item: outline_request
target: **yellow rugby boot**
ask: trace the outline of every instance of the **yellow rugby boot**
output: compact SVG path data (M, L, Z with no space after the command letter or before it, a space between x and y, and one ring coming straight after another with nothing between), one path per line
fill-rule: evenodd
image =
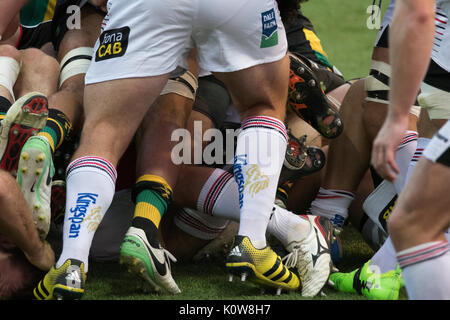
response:
M34 297L39 300L51 300L55 299L60 300L77 300L81 298L84 293L86 277L86 273L84 271L84 263L75 259L67 259L63 265L58 268L52 267L51 269L39 283L33 291Z
M226 265L227 271L232 275L240 276L243 282L248 278L251 281L266 287L277 288L277 294L281 293L281 289L290 290L290 291L299 289L300 285L300 281L296 274L287 269L283 264L281 258L268 246L262 249L256 249L252 244L248 237L236 235L234 241L234 245L227 258Z

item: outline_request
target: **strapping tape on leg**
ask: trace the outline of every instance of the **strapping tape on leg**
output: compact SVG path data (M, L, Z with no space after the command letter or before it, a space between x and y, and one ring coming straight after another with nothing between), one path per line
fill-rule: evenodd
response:
M173 93L183 96L193 101L195 100L196 93L198 88L198 80L191 72L187 71L182 74L182 75L175 77L170 78L165 86L162 91L160 95L163 95Z
M450 93L440 89L432 86L422 82L421 87L421 92L418 98L420 104L423 108L427 109L430 119L450 119Z
M394 184L391 183L385 180L383 180L379 185L366 199L363 204L363 209L371 220L375 223L387 234L387 222L390 215L393 209L398 196L395 190Z
M93 48L89 47L82 47L71 50L67 53L62 60L60 64L60 72L59 87L69 78L79 74L85 74L89 67L92 59L93 53Z
M377 61L372 60L369 76L365 80L365 89L367 93L366 101L372 101L381 103L388 104L389 86L389 81L391 74L391 66L385 62Z
M385 104L389 104L389 93L390 89L389 84L391 73L391 66L387 63L379 61L372 60L369 76L365 78L365 89L367 93L366 101L370 101ZM418 117L421 109L417 101L416 101L414 106L410 109L410 113Z
M20 69L20 63L13 58L5 56L1 56L0 59L1 72L0 73L0 85L4 86L10 93L12 98L14 99L14 95L13 88L18 76Z

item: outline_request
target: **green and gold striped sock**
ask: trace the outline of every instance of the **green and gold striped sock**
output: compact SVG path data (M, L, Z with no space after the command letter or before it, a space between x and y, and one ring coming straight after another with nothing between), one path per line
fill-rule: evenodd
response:
M62 112L56 109L49 109L49 115L47 119L46 126L37 134L44 137L49 141L49 143L53 153L59 147L67 136L71 129L71 123L68 119L66 115Z
M165 180L161 177L154 175L142 175L137 181L135 187L138 191L136 192L135 201L136 205L133 220L131 226L143 229L146 234L148 240L151 245L157 247L158 245L158 229L162 218L168 207L171 200L172 190Z

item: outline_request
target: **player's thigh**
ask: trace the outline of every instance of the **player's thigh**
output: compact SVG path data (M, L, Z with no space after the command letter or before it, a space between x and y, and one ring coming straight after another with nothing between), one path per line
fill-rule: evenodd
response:
M449 227L450 221L450 197L448 197L448 193L450 174L450 168L441 164L422 158L416 166L408 182L396 203L394 210L389 219L388 229L391 234L395 245L399 250L426 242L439 240L443 235L444 231Z
M199 20L194 23L193 34L198 51L198 59L201 67L212 72L222 81L226 84L239 110L245 110L258 104L279 108L285 107L289 73L289 60L286 56L287 48L286 34L274 0L255 0L245 1L231 0L226 2L214 0L214 6L220 10L213 10L210 2L202 0L203 5L199 11Z
M39 49L33 48L22 50L21 65L21 71L15 85L14 89L16 93L16 98L20 97L29 92L34 91L38 91L48 96L56 92L57 88L59 73L59 66L55 58L48 55Z
M167 81L168 75L151 77L123 79L108 81L87 85L85 89L84 100L84 109L85 119L82 131L82 145L88 149L82 151L96 152L108 157L113 162L118 160L127 147L147 111L152 103L157 97Z
M81 15L80 28L76 28L63 31L65 32L58 44L58 60L61 62L68 52L76 48L83 47L93 47L100 34L101 26L104 15L101 11L97 10L88 3L81 8Z
M280 112L284 113L287 96L288 83L289 77L289 60L287 56L278 61L268 63L251 67L250 68L229 73L214 73L218 78L225 83L231 95L237 109L242 112L252 107L259 106L270 107L276 112Z

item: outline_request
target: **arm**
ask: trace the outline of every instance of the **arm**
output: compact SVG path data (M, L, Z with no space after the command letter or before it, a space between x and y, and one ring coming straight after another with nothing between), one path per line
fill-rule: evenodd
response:
M89 0L89 4L90 3L94 6L100 9L104 12L106 13L107 11L107 0Z
M29 0L2 0L0 3L0 40L4 40L13 35L16 30L18 26L18 19L16 19L21 9ZM10 25L13 21L15 27Z
M409 110L414 103L422 81L426 73L430 60L434 37L434 1L424 0L397 0L393 21L391 26L389 43L390 49L390 61L392 68L392 73L390 85L390 102L387 117L373 145L372 158L372 164L381 176L392 182L399 171L395 161L395 152L407 129L408 123Z
M398 5L391 28L389 45L391 49L390 52L390 59L392 66L390 106L388 111L394 119L407 118L410 108L414 103L422 81L426 73L430 60L431 52L433 44L435 24L434 23L435 14L434 9L434 1L424 0L402 0L395 3Z
M0 171L0 233L22 250L29 262L38 268L45 271L49 270L55 261L54 252L48 243L40 239L34 223L32 213L16 181L11 174L5 171Z

